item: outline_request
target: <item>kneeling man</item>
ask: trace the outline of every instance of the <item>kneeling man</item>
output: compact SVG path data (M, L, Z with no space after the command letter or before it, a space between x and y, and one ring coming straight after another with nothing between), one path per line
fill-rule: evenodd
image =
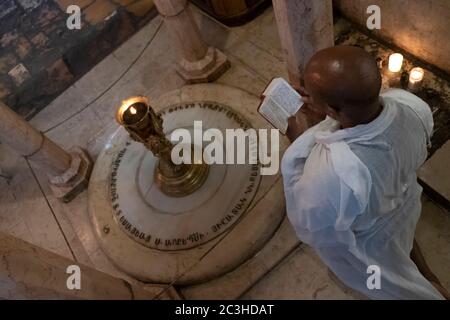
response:
M289 119L288 137L293 141L283 157L282 168L288 217L302 241L312 246L323 261L345 284L373 299L442 299L448 294L425 263L414 240L414 234L421 211L421 188L417 181L416 171L425 160L433 126L432 114L427 104L415 95L400 89L393 89L380 94L381 76L374 59L361 48L347 46L338 46L320 51L313 56L306 67L304 78L305 88L301 90L306 105L296 116ZM306 111L326 115L325 119L300 135L299 114ZM380 270L380 283L368 284L369 272Z

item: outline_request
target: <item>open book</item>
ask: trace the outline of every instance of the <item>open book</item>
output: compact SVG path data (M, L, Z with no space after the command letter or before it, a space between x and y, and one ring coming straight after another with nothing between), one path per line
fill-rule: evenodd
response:
M303 104L300 94L291 87L289 83L282 78L274 78L266 88L262 94L262 101L257 111L276 128L279 129L282 134L286 133L288 126L288 118L296 114Z

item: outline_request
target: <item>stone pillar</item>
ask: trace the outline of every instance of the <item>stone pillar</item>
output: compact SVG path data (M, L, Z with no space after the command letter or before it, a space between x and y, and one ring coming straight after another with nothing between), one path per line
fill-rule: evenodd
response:
M202 38L189 6L187 0L154 0L156 7L160 14L165 19L165 23L175 42L180 52L181 59L178 64L178 73L189 83L212 82L225 72L229 66L229 62L224 54L216 48L207 46Z
M86 266L78 264L74 261L4 233L0 232L0 299L127 299L152 299L155 295L143 288L132 285L124 280L116 278ZM77 284L73 277L68 279L76 273L80 275L80 291L72 287L68 288L67 284ZM69 265L74 267L68 269ZM75 270L78 266L79 272Z
M57 197L65 202L72 200L75 196L87 186L93 163L85 151L79 148L75 148L69 152L65 151L42 133L34 128L29 123L19 116L3 103L0 100L0 141L15 150L21 155L34 163L47 173L51 188Z
M334 46L332 4L332 0L322 0L318 1L304 0L273 0L273 6L279 34L284 53L286 57L290 84L297 88L301 85L304 68L307 63L314 53L325 48Z

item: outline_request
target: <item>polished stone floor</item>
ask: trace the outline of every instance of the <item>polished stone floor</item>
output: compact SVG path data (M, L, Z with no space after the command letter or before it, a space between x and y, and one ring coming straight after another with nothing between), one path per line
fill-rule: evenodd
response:
M65 148L78 145L87 149L95 160L106 140L117 127L114 118L115 111L123 98L143 93L154 100L162 94L183 86L184 82L174 71L175 52L162 19L157 17L123 45L106 58L31 120L31 123ZM0 143L0 230L97 269L132 281L113 266L99 248L88 220L86 191L69 204L62 204L52 196L44 176L30 164ZM346 288L332 275L310 248L293 240L295 236L291 228L286 225L283 235L291 246L286 255L273 260L270 254L262 255L246 265L246 271L254 284L241 285L239 278L230 279L229 287L240 287L238 296L249 299L349 299L362 298L358 294ZM216 82L236 87L258 96L270 79L276 76L287 77L284 61L272 9L268 9L258 18L244 26L230 29L223 26L196 10L195 16L206 41L222 50L230 59L232 67ZM449 290L450 288L450 213L423 196L423 213L417 229L417 238L431 267ZM189 289L181 289L186 298L196 298ZM340 34L342 28L340 22L336 26L336 37ZM160 287L154 287L155 293L159 292Z

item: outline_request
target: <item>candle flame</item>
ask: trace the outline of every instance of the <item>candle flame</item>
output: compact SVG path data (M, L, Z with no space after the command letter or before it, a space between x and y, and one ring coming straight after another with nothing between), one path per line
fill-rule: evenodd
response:
M133 104L138 103L143 103L148 106L149 102L147 98L142 96L135 96L130 98L123 101L122 100L122 104L119 108L116 113L116 120L117 120L119 124L123 124L123 120L122 117L125 112L125 111L129 109L131 114L135 114L137 113L137 109L132 106Z
M419 81L423 79L424 74L424 70L422 68L416 67L417 68L413 68L410 73L410 80Z
M399 53L394 53L389 56L388 70L392 72L396 72L400 71L403 63L403 55Z

